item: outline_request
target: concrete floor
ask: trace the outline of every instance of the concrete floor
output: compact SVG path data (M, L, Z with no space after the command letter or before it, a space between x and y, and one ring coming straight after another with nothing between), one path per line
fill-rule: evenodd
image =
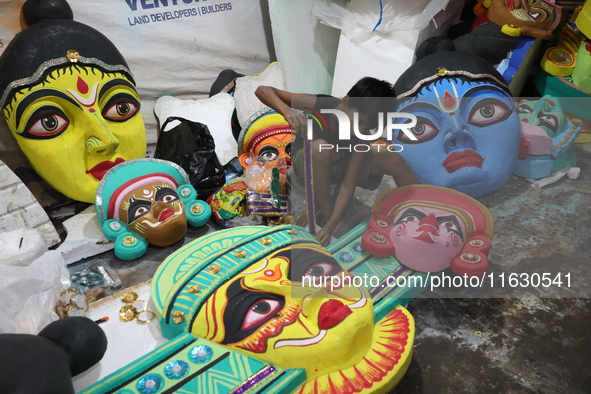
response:
M591 346L588 327L591 321L591 304L588 299L549 299L527 298L489 299L430 299L415 299L407 307L415 318L416 330L414 354L409 370L392 393L591 393Z
M522 179L513 176L502 189L480 199L492 212L495 219L495 233L490 254L490 271L497 279L496 286L481 293L471 293L454 288L427 290L407 306L415 318L416 330L414 354L409 370L393 393L591 393L591 301L591 244L588 231L591 227L591 144L576 146L581 175L578 180L565 179L542 189L539 197L528 193L530 186ZM125 287L149 280L162 260L175 249L206 233L217 229L213 224L200 229L190 229L184 241L167 248L150 247L144 258L130 262L119 260L110 251L96 257L109 262L121 277ZM508 281L502 289L497 281L501 274L533 272L559 274L570 274L570 287L555 285L549 288L509 288ZM352 210L338 227L334 235L339 236L369 217L371 205L378 194L394 186L388 178L376 192L357 190Z
M428 289L406 307L414 316L416 327L414 355L408 371L393 392L398 394L431 393L591 393L591 266L591 239L588 232L591 228L591 144L576 145L581 176L576 180L564 178L557 183L543 187L538 198L526 181L513 175L502 189L478 199L490 209L495 220L495 232L491 247L489 273L493 274L495 287L481 291L453 288ZM380 193L394 186L392 179L384 179L379 189L374 192L357 189L353 208L346 220L337 227L336 236L341 236L352 227L370 216L371 204ZM553 279L560 272L564 283L560 286L515 288L509 287L508 278L511 273L528 274L550 272ZM500 288L500 276L505 273L505 288ZM565 276L570 273L570 287L566 287Z
M423 292L424 298L416 299L407 306L416 322L415 353L408 371L393 393L591 393L591 303L589 299L591 288L591 244L588 231L591 225L591 144L577 146L579 166L583 172L578 180L565 179L544 188L538 199L528 196L529 185L515 176L501 190L480 199L492 212L495 219L495 232L489 257L491 263L490 270L497 279L499 274L545 272L571 274L571 288L553 286L548 288L506 288L497 287L479 295L490 298L455 298L457 289L439 289Z

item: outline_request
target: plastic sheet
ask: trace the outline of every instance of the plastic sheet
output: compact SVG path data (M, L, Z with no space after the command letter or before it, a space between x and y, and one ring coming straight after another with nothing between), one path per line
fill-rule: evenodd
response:
M245 170L245 179L248 189L246 194L247 208L248 215L254 215L270 217L282 216L289 213L289 199L285 192L285 175L280 173L279 168L285 167L284 159L273 161L269 163L263 163L258 157L251 155L251 161L249 165Z
M245 180L248 187L248 190L257 193L269 193L270 187L272 180L272 173L270 168L266 168L263 164L258 162L256 157L252 156L251 163L245 170Z
M111 288L116 288L122 285L121 280L117 274L107 262L100 259L96 259L81 264L77 264L69 268L70 276L73 286L79 288L84 293L96 287Z
M446 34L448 27L458 19L463 5L463 0L417 0L413 1L395 0L382 0L381 5L379 0L351 0L344 9L328 0L319 0L313 10L322 23L341 30L341 32L335 65L331 95L341 97L360 79L368 75L394 84L399 77L413 62L417 46L429 37Z
M322 23L341 30L344 35L355 42L364 41L373 36L387 37L393 31L421 30L427 27L430 21L442 10L446 8L450 0L418 0L414 1L400 0L383 0L380 4L379 0L374 0L375 4L382 5L377 13L374 7L368 7L366 1L352 1L346 9L329 0L319 0L314 5L314 13Z
M0 255L0 265L26 266L42 255L48 250L42 236L35 230L27 228L23 228L16 230L0 234L0 249L2 252Z
M0 238L8 250L17 250L24 247L26 251L15 260L15 264L11 264L4 259L0 265L0 320L0 333L20 333L37 334L44 326L59 318L54 310L57 301L61 292L70 286L69 274L62 256L58 251L47 251L44 242L41 248L39 241L34 241L36 232L30 228L2 234Z

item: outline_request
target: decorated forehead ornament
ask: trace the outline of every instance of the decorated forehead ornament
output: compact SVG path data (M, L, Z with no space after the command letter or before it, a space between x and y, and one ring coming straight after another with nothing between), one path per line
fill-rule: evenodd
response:
M152 297L159 315L163 334L166 338L172 338L184 332L191 332L196 317L211 294L229 279L243 272L267 256L288 246L297 247L298 244L307 243L306 248L312 248L321 253L327 254L315 237L302 228L294 226L278 226L274 227L254 226L245 226L215 232L202 237L171 254L159 267L152 281Z
M108 170L98 185L95 201L98 221L107 239L116 242L115 251L119 258L130 259L137 258L144 254L147 247L146 241L137 234L131 231L124 219L119 217L119 209L124 202L123 198L131 192L149 184L160 183L169 185L175 190L185 207L187 222L192 225L198 227L204 225L211 215L211 210L205 202L197 199L197 193L191 184L188 176L182 168L174 163L157 159L135 159L123 162ZM148 190L142 190L143 196L147 197ZM118 254L118 247L121 248L123 254Z
M399 100L416 96L420 93L422 88L441 79L459 78L465 80L492 84L506 91L508 95L511 95L509 88L501 75L484 59L466 53L456 52L452 41L438 37L434 37L421 44L417 50L417 61L402 74L394 85L394 89Z
M273 110L268 107L266 107L253 114L247 121L239 134L238 143L238 155L246 153L254 152L259 144L265 139L272 136L284 134L291 135L291 128L282 115Z
M468 195L448 188L426 185L411 185L390 190L381 194L374 203L372 210L372 217L368 225L368 229L362 237L362 248L377 257L384 258L397 254L392 239L391 230L394 225L394 219L398 213L410 207L423 207L441 211L447 211L457 216L463 223L466 229L464 244L458 254L454 256L449 265L457 275L479 276L486 272L488 261L487 257L494 230L494 221L491 213L484 205Z
M72 64L92 66L108 72L121 72L133 83L133 77L124 58L110 40L101 33L87 25L72 20L73 16L72 10L65 0L46 1L42 0L27 0L23 6L23 15L29 27L17 34L4 51L0 59L0 108L4 107L13 97L15 93L26 87L36 85L55 69L63 68Z
M446 90L441 95L436 87L433 87L433 91L434 91L438 101L439 106L443 111L448 113L456 111L459 107L460 100L454 83L450 85L452 86L453 94L452 94Z

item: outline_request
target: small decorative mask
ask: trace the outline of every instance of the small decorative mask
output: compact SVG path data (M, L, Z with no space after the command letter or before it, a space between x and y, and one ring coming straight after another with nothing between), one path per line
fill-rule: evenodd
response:
M556 5L542 0L492 0L489 7L486 16L493 22L501 26L506 26L509 28L508 33L512 35L510 29L520 28L520 34L544 39L548 39L552 38L552 33L561 21L562 13L562 7Z
M99 184L96 196L96 206L98 219L105 235L108 239L115 242L115 254L122 259L134 259L144 254L148 243L159 246L166 246L174 244L183 238L187 229L187 222L194 226L203 226L211 216L211 208L204 202L197 199L197 194L184 170L173 163L156 159L135 159L119 164L108 171Z
M376 200L372 209L372 215L368 227L362 238L362 248L377 257L383 258L393 255L404 265L415 270L425 272L437 272L450 267L457 275L481 276L486 272L488 265L488 254L494 226L492 215L486 207L474 199L462 193L449 189L433 186L413 185L394 189L381 194Z
M579 136L582 128L582 122L576 118L570 122L562 110L559 98L545 96L541 99L536 101L524 100L517 105L517 111L522 123L520 152L514 170L515 175L531 178L540 178L549 176L553 172L568 167L576 167L576 153L573 147L574 140Z
M291 165L291 143L293 139L292 131L290 127L282 116L273 110L269 110L261 115L243 129L239 137L239 159L242 166L246 168L251 164L250 161L251 154L257 156L257 162L270 165L276 162L284 174Z

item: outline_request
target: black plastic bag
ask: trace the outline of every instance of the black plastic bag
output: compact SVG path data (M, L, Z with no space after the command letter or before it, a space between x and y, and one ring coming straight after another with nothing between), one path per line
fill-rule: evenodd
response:
M225 172L215 152L215 142L206 125L176 117L169 117L163 125L162 130L171 122L177 120L181 123L166 132L162 132L158 140L154 157L173 162L179 165L186 171L190 178L190 182L197 191L200 199L204 200L223 186L225 182Z

